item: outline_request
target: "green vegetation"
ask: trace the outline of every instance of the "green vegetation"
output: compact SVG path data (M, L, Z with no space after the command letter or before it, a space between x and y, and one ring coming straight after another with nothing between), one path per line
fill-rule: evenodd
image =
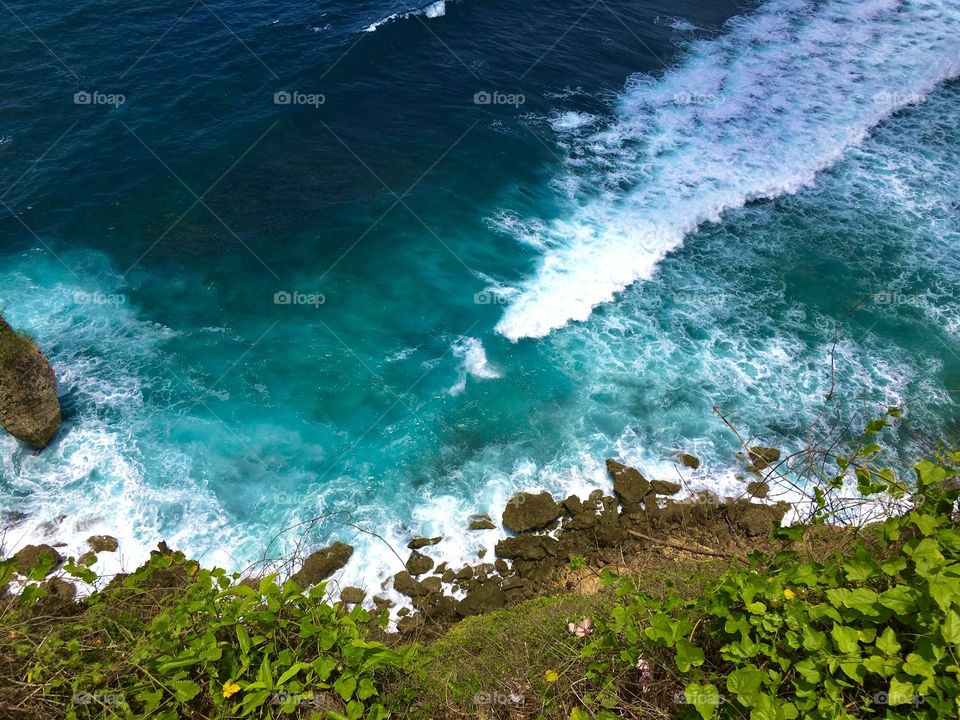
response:
M32 341L28 334L15 331L4 319L2 314L0 314L0 366L30 350Z
M873 442L888 420L874 421L853 453L833 458L836 470L826 481L811 522L774 529L775 550L737 558L663 563L656 577L626 577L603 570L600 593L563 592L458 623L436 639L413 643L380 631L384 619L329 603L321 586L305 591L272 575L253 584L219 570L207 571L178 553L158 553L135 574L115 579L81 603L58 595L46 577L54 558L28 571L34 582L21 594L0 599L0 717L29 719L320 718L557 718L609 720L637 717L787 719L794 718L943 718L960 716L960 534L956 516L960 452L918 463L908 484L880 464L880 447ZM835 506L831 497L852 480L864 498L901 503L902 511L858 530L825 532ZM95 578L87 566L69 561L63 572L91 583ZM14 577L15 560L0 562L0 588ZM571 572L584 570L582 558L571 559Z

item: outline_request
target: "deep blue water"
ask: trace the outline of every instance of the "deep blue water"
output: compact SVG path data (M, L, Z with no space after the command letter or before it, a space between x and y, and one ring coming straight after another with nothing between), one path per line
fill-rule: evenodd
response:
M713 411L714 404L756 441L798 449L810 423L854 422L889 404L907 408L898 439L906 457L935 438L955 439L960 350L958 161L960 157L960 5L955 2L527 2L449 0L444 4L190 1L139 8L112 1L61 6L13 1L0 10L0 299L11 322L31 332L49 353L60 379L66 424L56 443L40 455L0 438L0 502L30 516L13 538L75 542L98 530L118 535L128 564L160 539L231 567L287 550L305 533L308 546L340 537L361 547L347 574L372 585L399 561L345 519L400 543L421 531L446 535L445 554L459 560L494 542L495 533L463 534L468 514L497 509L514 489L542 487L558 493L602 484L602 458L618 455L654 476L674 477L677 450L693 451L706 461L690 486L737 492L737 440ZM834 397L830 357L840 321Z

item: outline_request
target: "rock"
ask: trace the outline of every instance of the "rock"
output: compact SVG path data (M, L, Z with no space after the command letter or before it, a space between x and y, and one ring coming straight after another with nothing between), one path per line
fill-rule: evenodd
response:
M15 510L5 510L0 515L0 523L3 526L0 529L14 528L23 523L29 516L27 513Z
M52 368L35 342L13 330L4 319L0 316L0 425L14 437L39 449L46 447L61 427L61 409L57 393L56 377Z
M418 550L426 547L435 545L441 542L442 537L436 537L432 538L415 538L408 543L407 548L413 550Z
M511 577L503 580L502 588L504 591L508 591L522 589L526 586L526 581L519 577Z
M416 576L421 575L429 571L434 567L435 563L433 559L415 550L412 552L405 565L406 569L411 575Z
M677 494L681 489L681 485L673 482L659 480L655 480L650 483L652 489L655 494L660 495L669 496Z
M748 493L754 497L761 499L767 498L770 490L770 484L763 482L750 482L747 487Z
M489 515L483 514L485 515L472 515L469 522L469 530L481 530L494 529L497 527Z
M622 464L609 458L606 462L607 469L613 480L614 491L624 505L639 505L643 499L651 490L651 485L638 470Z
M497 559L494 564L494 568L499 574L503 575L509 572L509 564L505 560L501 559Z
M323 581L345 566L351 558L354 551L353 546L336 541L334 544L324 549L315 552L306 558L301 569L290 578L302 587L307 587Z
M394 575L394 589L401 594L411 597L416 597L426 594L425 590L419 582L407 571L402 571Z
M375 607L379 610L389 608L394 606L394 602L388 598L380 596L375 596L373 599L373 603Z
M559 545L559 541L548 536L539 536L526 535L507 538L496 544L495 551L498 557L509 559L536 560L542 560L549 557L556 557Z
M583 510L583 501L578 497L574 495L571 495L561 502L563 509L567 512L569 516L574 517L580 514Z
M431 595L443 592L442 591L442 582L440 578L435 576L431 576L422 581L420 585L423 594Z
M117 539L108 535L96 535L88 538L87 541L88 546L96 553L103 552L115 552L119 546Z
M23 574L27 573L37 566L48 555L53 559L54 563L51 567L51 571L62 563L64 559L60 553L52 547L45 544L39 545L28 545L19 550L13 557L17 562L18 571Z
M750 503L743 501L738 501L729 507L728 512L732 520L736 523L737 527L749 537L755 537L770 534L774 521L781 521L790 506L786 503L779 503L774 506Z
M693 470L699 469L701 462L699 458L693 455L682 452L677 454L677 459L683 466Z
M447 569L441 576L441 581L448 584L453 583L456 578L456 573L451 569Z
M75 584L58 577L47 580L44 585L50 596L58 599L73 600L76 595L76 589Z
M366 597L366 592L362 589L357 587L349 586L342 589L340 595L341 602L348 604L359 604L363 602Z
M753 469L762 470L768 467L772 464L780 460L781 454L780 449L758 446L749 448L748 453Z
M466 566L455 574L455 579L461 581L466 581L472 579L474 575L474 570L472 566Z
M462 600L457 608L457 613L464 617L483 613L502 608L507 604L507 598L503 590L498 584L490 582L482 585L472 591Z
M519 493L509 500L502 516L503 524L507 529L515 533L521 533L545 527L557 519L561 513L561 508L547 491L538 494L526 493Z

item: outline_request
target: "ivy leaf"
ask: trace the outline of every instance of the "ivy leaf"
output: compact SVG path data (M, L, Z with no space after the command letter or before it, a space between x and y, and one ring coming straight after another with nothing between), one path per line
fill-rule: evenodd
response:
M867 617L874 618L879 617L881 607L878 601L879 597L875 591L865 588L857 588L849 592L844 601L845 606L858 612Z
M891 610L896 614L902 616L910 614L915 608L915 603L912 590L909 586L903 585L898 585L881 593L880 598L880 603L885 607Z
M709 720L715 716L718 707L720 703L720 697L718 689L714 684L708 684L702 686L695 682L691 682L686 687L684 692L686 701L692 705L704 720Z
M334 689L345 702L351 699L357 687L357 679L351 675L344 675L337 680L334 684Z
M889 705L893 706L912 703L915 697L915 689L913 684L909 682L902 682L895 677L891 679L888 694L888 701Z
M681 637L677 642L676 646L677 652L677 656L676 660L678 668L683 672L688 672L692 666L699 666L703 664L705 658L702 650Z
M947 614L945 619L941 627L941 634L947 643L960 644L960 617L955 611L951 610Z
M174 695L178 701L184 703L188 702L197 696L202 688L196 683L189 680L170 680L169 685L174 692Z
M899 653L901 646L896 637L896 634L892 628L887 627L881 635L876 641L876 647L887 656L894 656Z
M839 652L845 654L850 654L858 652L859 647L858 642L858 633L856 628L839 625L834 625L831 631L832 638Z
M749 664L730 673L727 679L727 687L728 691L737 695L741 703L748 707L752 707L757 700L761 685L767 676L753 664Z

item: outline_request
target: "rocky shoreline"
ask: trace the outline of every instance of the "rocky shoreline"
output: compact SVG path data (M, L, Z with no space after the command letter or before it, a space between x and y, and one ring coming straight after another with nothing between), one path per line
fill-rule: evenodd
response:
M606 466L613 482L613 496L597 489L585 499L572 495L559 501L548 493L520 492L509 500L502 514L502 526L509 534L495 545L494 558L480 557L480 563L457 568L436 561L421 550L439 545L444 538L412 538L404 569L385 581L382 590L394 590L410 602L394 613L396 631L402 635L438 632L462 618L493 611L538 596L563 589L562 580L574 558L585 567L600 568L617 562L625 553L638 552L656 536L679 536L716 542L719 537L758 538L767 534L775 521L780 521L791 507L787 503L769 504L752 500L765 497L769 488L759 480L749 483L744 498L722 499L707 493L676 499L682 488L678 483L646 479L639 470L609 459ZM354 548L339 542L310 555L293 578L306 585L315 584L333 576L350 561ZM370 601L377 611L391 610L395 604L381 593L370 598L363 588L345 587L340 590L340 602L349 605ZM749 452L750 470L757 474L779 458L779 450L753 447ZM466 531L498 528L491 516L471 516L466 523ZM699 460L687 454L677 460L688 467L699 467Z

